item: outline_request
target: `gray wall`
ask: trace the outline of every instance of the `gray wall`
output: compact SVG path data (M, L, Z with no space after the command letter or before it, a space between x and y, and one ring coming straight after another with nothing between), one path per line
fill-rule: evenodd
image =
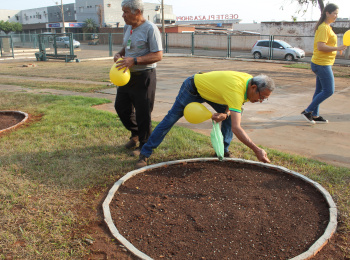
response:
M99 26L99 20L98 11L101 5L102 9L103 7L103 0L76 0L76 10L77 22L83 22L87 19L93 19Z
M228 37L229 36L225 35L195 34L194 39L194 48L215 49L219 49L226 50L228 43ZM257 40L264 39L269 39L269 35L255 36L249 35L245 36L239 35L231 35L231 50L239 50L250 51ZM289 43L294 47L298 47L304 50L308 55L312 54L313 50L313 44L314 36L287 36L275 35L275 39L283 40ZM178 47L191 48L192 40L192 35L189 33L168 33L168 43L170 47ZM342 45L342 35L338 35L338 45Z
M58 6L51 6L47 7L48 19L48 23L62 22L61 7L61 5L56 5ZM75 10L75 4L64 4L63 7L64 14L64 18L65 22L71 22L76 21Z

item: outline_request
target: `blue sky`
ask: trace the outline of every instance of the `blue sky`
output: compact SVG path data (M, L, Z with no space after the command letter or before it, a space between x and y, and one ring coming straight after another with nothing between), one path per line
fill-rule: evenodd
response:
M198 0L164 0L164 4L172 5L174 13L177 16L219 15L228 14L237 14L239 19L242 19L241 23L246 23L266 21L279 21L283 20L288 21L292 21L292 16L296 16L298 21L302 21L319 20L320 12L318 7L309 7L307 12L305 15L297 14L298 8L296 1L290 0L238 0L214 0L210 1ZM24 9L28 9L55 5L56 3L61 4L61 0L1 0L1 9L9 9L13 10ZM339 5L339 17L344 18L350 18L350 0L335 0L331 2ZM146 2L160 3L160 0L143 0ZM72 3L76 2L73 0L63 0L64 4Z

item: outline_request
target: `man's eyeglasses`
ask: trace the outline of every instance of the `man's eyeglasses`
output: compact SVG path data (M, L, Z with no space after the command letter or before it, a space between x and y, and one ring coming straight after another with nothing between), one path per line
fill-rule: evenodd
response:
M261 98L261 94L259 88L257 88L257 90L259 94L259 101L262 102L266 100L267 102L268 98L262 97Z

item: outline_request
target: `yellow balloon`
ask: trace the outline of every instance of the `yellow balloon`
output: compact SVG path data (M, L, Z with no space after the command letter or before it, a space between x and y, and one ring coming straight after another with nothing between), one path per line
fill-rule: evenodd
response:
M347 46L350 46L350 30L347 30L343 36L343 44Z
M211 118L212 117L212 113L203 105L200 103L196 102L192 102L187 105L184 110L184 116L185 118L189 123L196 124L203 122Z
M117 66L116 68L116 63L114 63L111 68L109 73L110 79L113 84L117 86L123 86L127 84L129 82L130 78L130 72L129 68L124 74L124 69L118 70ZM119 58L118 61L120 60Z

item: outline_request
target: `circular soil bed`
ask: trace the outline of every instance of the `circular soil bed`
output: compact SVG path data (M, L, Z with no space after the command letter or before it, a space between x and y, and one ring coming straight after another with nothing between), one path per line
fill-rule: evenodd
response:
M332 235L336 227L336 210L334 202L326 190L316 183L299 174L281 167L236 159L220 161L216 159L196 159L152 166L129 173L116 183L109 193L103 205L107 224L115 237L136 255L143 259L292 259L307 259L317 253Z
M1 133L14 128L25 122L28 118L28 116L26 113L19 111L0 111L0 133Z

